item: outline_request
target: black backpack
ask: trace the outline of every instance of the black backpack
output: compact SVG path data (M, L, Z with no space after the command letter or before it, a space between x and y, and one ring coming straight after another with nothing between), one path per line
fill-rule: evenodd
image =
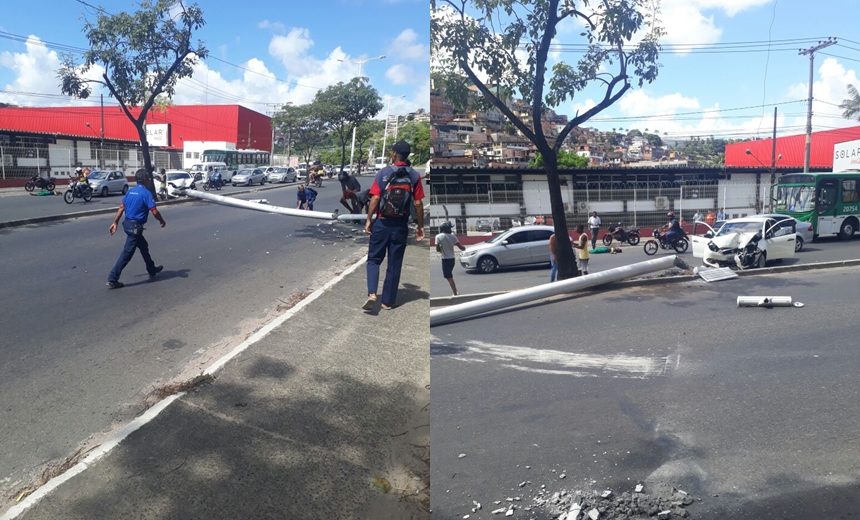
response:
M380 206L380 213L382 217L391 219L408 218L410 214L410 207L413 202L413 185L411 176L408 169L404 167L400 167L392 173L382 189L382 194Z
M318 192L312 188L308 187L305 189L310 192L313 196L315 199L318 195Z

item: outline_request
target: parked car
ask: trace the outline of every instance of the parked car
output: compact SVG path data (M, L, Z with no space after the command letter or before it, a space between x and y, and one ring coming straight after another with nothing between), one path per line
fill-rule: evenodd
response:
M284 167L275 167L273 172L269 173L266 180L271 183L276 183L295 182L297 179L297 174L296 169Z
M263 171L257 168L258 169L246 169L240 170L232 176L231 183L234 187L238 185L243 185L250 186L255 183L259 183L260 185L264 185L266 180Z
M531 225L513 228L502 233L488 241L468 246L459 256L461 266L466 269L477 269L485 273L492 273L499 267L506 267L536 264L549 263L549 238L554 232L554 228L550 226L539 226Z
M794 223L779 224L775 219L763 216L751 216L742 218L727 220L717 233L708 224L701 222L696 223L693 234L689 235L694 257L701 258L705 265L711 267L737 266L742 269L753 267L764 267L768 261L774 261L794 257L796 236ZM698 235L697 231L702 226L708 231L703 235Z
M490 220L486 219L477 219L475 226L475 230L479 232L492 232L493 228Z
M274 172L274 171L276 167L274 166L259 166L258 169L262 170L264 175L266 178L267 182L270 182L269 177L270 173Z
M182 170L167 170L166 172L168 185L167 186L167 193L168 197L176 197L180 196L180 188L187 188L195 181L192 175ZM171 186L172 183L175 186Z
M129 187L127 179L123 171L94 170L87 177L94 195L106 196L111 193L116 194L124 194L128 191Z

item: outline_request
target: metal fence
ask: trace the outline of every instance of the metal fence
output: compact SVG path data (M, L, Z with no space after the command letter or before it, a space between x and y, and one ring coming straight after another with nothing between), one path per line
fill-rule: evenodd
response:
M101 168L125 171L127 175L133 175L135 171L144 165L142 152L139 147L125 147L113 144L105 144L103 149L97 142L79 141L74 144L52 144L0 145L0 176L3 180L12 179L26 179L34 175L57 177L68 177L78 166L96 169ZM150 150L153 166L157 168L181 168L181 152Z
M696 213L700 213L704 220L709 213L723 212L726 218L735 218L771 210L769 184L764 180L759 184L744 180L618 182L562 183L562 195L568 227L572 228L579 223L585 225L590 214L596 210L604 227L620 222L625 226L654 227L666 223L668 211L674 211L685 223L692 223ZM506 229L519 224L551 223L551 206L548 186L546 180L511 182L483 182L446 184L444 179L433 178L430 193L431 212L430 227L435 230L445 219L446 209L449 220L456 223L458 233Z

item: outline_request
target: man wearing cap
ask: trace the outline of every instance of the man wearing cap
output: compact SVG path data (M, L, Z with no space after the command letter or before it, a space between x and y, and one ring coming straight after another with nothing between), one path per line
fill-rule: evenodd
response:
M150 211L159 222L162 228L167 224L156 207L156 202L146 185L149 180L149 174L144 170L139 170L136 175L136 186L128 190L121 203L114 220L109 229L111 236L115 233L119 220L125 211L126 218L123 222L123 229L127 236L124 248L109 276L107 284L110 289L122 288L124 284L118 281L121 273L133 256L135 251L139 249L145 263L150 279L154 277L163 270L163 266L156 266L150 255L147 242L143 235L144 227Z
M391 165L381 169L376 175L369 193L371 197L365 227L365 233L370 235L368 257L366 269L367 273L368 297L362 308L369 312L376 305L380 266L387 253L388 259L382 294L382 309L388 310L396 307L396 299L409 230L409 217L393 218L384 218L380 209L380 201L389 186L389 182L402 167L409 175L412 189L411 194L415 209L417 226L416 238L419 242L424 238L423 213L423 203L424 193L420 175L412 168L408 159L411 151L409 144L404 141L397 141L391 148ZM375 222L372 215L376 215Z

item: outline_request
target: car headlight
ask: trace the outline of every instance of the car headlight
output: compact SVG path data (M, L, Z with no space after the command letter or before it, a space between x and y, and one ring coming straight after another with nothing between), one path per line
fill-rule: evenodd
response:
M460 257L463 258L468 258L474 256L476 253L476 251L465 251L460 253Z
M712 241L711 240L708 244L708 248L713 252L717 252L719 249L717 245Z

